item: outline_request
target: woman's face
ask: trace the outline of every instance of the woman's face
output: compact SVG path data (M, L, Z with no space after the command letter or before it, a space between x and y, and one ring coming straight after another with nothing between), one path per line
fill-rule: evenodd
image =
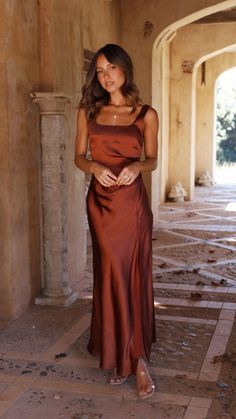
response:
M112 93L115 91L119 90L124 83L125 81L125 74L123 70L118 66L109 62L103 54L97 58L97 60L96 71L98 80L103 88L107 91L107 92Z

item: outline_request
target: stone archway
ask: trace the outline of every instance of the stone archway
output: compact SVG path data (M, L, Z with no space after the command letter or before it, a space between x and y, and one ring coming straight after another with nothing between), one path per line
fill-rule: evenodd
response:
M169 51L170 43L175 36L177 30L199 19L217 12L236 6L236 0L232 1L226 1L219 4L201 10L175 22L160 33L153 45L152 78L152 104L158 111L160 119L160 130L159 139L160 143L159 164L159 172L154 172L152 176L151 197L152 195L152 205L154 216L154 225L156 225L158 220L158 206L160 201L165 201L168 182L169 150L169 119L170 115L169 104L169 72L170 58ZM191 190L189 196L190 200L192 196ZM194 131L194 126L192 126L192 134ZM191 142L194 141L192 137Z
M215 123L216 125L215 110L216 105L215 100L215 88L218 77L225 71L236 66L236 54L231 52L232 46L224 51L217 52L213 57L203 57L200 64L198 63L196 70L193 90L196 89L196 112L193 116L196 120L196 133L194 134L196 147L195 170L195 177L196 179L202 175L203 171L207 171L214 182L215 150ZM202 85L200 78L201 78L201 63L206 62L207 75L207 80L205 85Z

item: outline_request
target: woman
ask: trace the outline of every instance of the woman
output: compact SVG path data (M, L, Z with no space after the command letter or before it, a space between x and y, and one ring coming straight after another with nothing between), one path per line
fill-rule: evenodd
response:
M136 86L133 81L133 66L129 56L119 45L107 44L96 53L91 63L83 89L79 110L76 142L75 163L81 170L92 174L87 200L88 219L92 240L94 281L91 332L88 349L91 354L100 357L100 367L113 370L109 380L109 384L116 385L124 383L129 374L136 374L139 398L151 397L155 389L145 361L150 359L151 345L155 340L155 325L152 280L152 256L151 252L152 238L152 215L143 183L141 173L154 170L157 165L157 143L158 119L156 111L146 104L142 106ZM89 138L92 161L86 158ZM144 147L145 160L140 161L142 147Z

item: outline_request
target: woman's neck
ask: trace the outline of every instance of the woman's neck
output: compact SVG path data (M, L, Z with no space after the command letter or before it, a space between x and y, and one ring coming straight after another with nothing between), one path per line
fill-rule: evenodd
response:
M110 95L110 99L109 104L116 107L126 106L126 101L123 95L119 92L115 92L111 94Z

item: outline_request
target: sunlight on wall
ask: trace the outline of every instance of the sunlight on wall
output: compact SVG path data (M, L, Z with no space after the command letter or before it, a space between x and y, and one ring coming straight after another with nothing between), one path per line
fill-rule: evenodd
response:
M228 204L227 205L225 209L225 211L229 211L236 212L236 202L232 202Z

